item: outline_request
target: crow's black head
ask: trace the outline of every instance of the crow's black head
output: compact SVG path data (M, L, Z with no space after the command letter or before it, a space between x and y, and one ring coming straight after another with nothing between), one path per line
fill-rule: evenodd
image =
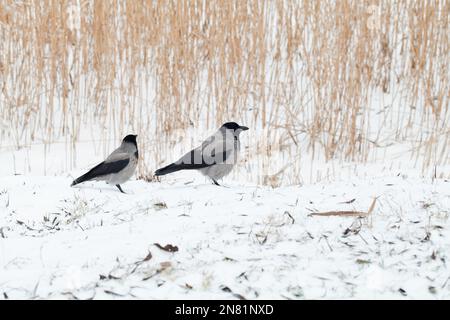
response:
M127 135L123 140L123 142L132 143L137 147L137 143L136 141L137 135Z
M227 122L222 125L222 129L223 128L230 130L244 130L244 131L249 129L249 128L245 126L241 126L239 125L235 122Z

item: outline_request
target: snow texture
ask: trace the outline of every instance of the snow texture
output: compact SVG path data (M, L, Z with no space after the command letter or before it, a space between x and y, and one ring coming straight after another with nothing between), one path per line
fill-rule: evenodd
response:
M160 182L130 181L122 186L127 195L102 182L89 182L73 188L69 187L73 177L84 170L78 170L66 176L7 175L0 177L0 298L139 299L302 299L338 298L442 299L450 297L450 273L447 265L450 251L449 217L450 211L450 180L409 177L405 175L376 176L297 186L274 188L251 185L224 178L223 187L214 186L194 172L180 173ZM312 213L352 210L367 212L376 197L373 209L367 217L316 216Z

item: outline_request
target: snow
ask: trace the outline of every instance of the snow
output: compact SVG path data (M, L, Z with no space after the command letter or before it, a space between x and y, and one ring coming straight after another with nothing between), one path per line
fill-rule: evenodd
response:
M102 182L89 182L73 188L69 187L73 177L82 172L82 168L64 175L3 175L0 179L0 298L109 299L316 299L321 298L368 299L442 299L450 297L450 274L447 263L450 246L449 222L450 206L450 180L404 175L378 175L340 179L330 182L271 188L225 178L222 187L214 186L194 172L178 173L154 182L133 180L123 185L126 195ZM341 210L367 211L376 196L375 207L367 218L310 216L311 213ZM177 246L178 252L166 252L154 244Z

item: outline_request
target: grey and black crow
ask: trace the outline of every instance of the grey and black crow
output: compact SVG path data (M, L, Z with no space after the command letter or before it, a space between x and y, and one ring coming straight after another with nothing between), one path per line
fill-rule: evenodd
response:
M120 185L128 180L134 174L138 161L138 151L136 139L137 135L127 135L122 141L121 145L108 156L104 161L93 168L83 175L74 180L71 185L71 187L83 182L92 180L101 181L105 181L109 184L115 185L122 193L126 193L122 189Z
M227 122L221 126L218 131L203 142L202 145L186 154L177 161L156 171L154 175L160 176L181 170L197 170L212 180L214 184L219 185L217 181L230 173L237 161L237 157L240 149L240 145L239 136L241 132L250 129L245 126L241 126L234 122Z

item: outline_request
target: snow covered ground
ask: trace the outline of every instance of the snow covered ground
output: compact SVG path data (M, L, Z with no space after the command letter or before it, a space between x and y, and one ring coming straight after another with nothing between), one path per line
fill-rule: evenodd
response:
M112 298L179 299L241 299L394 298L450 298L450 271L448 265L450 246L450 180L411 177L404 174L353 178L324 183L275 188L251 185L229 179L224 180L224 187L214 186L195 173L175 174L159 182L131 181L123 185L126 195L101 182L86 183L75 188L69 188L72 177L84 171L81 169L62 176L1 175L0 183L0 298L47 298L108 299ZM310 215L319 212L353 210L367 212L376 197L375 206L366 218Z

